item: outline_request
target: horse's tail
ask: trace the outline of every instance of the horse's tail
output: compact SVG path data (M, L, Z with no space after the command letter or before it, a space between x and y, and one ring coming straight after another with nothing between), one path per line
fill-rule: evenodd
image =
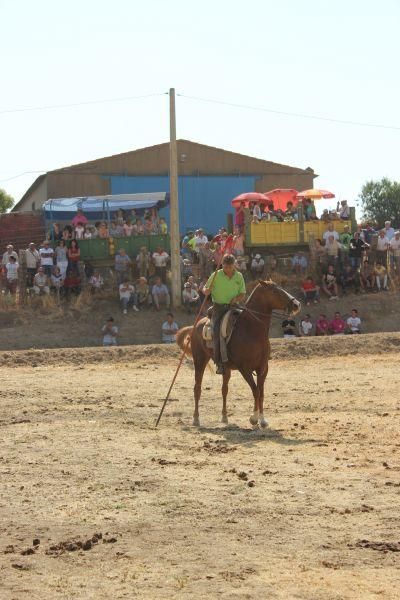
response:
M176 341L178 345L182 350L185 349L185 354L191 357L192 355L191 343L190 338L193 327L191 326L187 326L180 329L176 334Z

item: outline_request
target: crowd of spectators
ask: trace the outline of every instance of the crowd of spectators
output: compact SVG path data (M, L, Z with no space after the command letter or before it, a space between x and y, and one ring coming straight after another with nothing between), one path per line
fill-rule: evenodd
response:
M339 311L336 311L332 319L328 319L326 314L320 314L319 318L313 323L311 315L307 313L299 319L298 327L294 318L286 318L281 325L284 339L292 339L297 337L324 336L332 335L357 334L361 334L361 320L358 314L358 310L354 308L348 317L343 316Z
M275 208L273 201L264 204L261 202L249 202L249 209L251 217L251 222L256 224L262 222L294 222L299 220L299 208L301 207L303 219L307 221L318 220L313 199L305 198L295 206L293 202L288 201L285 210L279 208ZM320 218L324 222L339 220L350 220L350 208L346 200L342 200L341 202L337 202L336 210L331 210L325 209ZM245 203L235 209L235 224L242 228L244 224L244 211Z

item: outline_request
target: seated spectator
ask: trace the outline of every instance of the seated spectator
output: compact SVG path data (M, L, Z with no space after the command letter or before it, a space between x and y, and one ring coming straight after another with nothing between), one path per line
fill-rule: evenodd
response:
M165 218L161 217L159 219L159 233L162 235L166 235L168 232L168 226L166 222Z
M298 275L302 275L304 276L307 271L308 263L308 262L307 258L304 252L298 250L292 258L292 270Z
M350 264L354 269L358 269L361 263L362 254L365 250L369 248L369 244L366 243L361 237L359 232L355 232L349 243L349 250L348 255Z
M281 324L283 333L283 338L288 339L294 339L296 336L295 329L296 325L294 320L290 318L286 318Z
M347 200L342 200L339 206L339 201L337 204L337 211L339 214L339 218L343 220L349 220L350 218L350 208L347 203Z
M298 219L297 211L294 207L293 202L289 201L288 201L286 206L287 206L286 210L284 214L284 220L289 221L297 221Z
M166 281L167 267L169 260L169 256L167 252L161 247L157 247L156 251L153 254L152 258L155 268L155 273L162 281L165 285Z
M16 293L18 282L18 277L19 265L14 255L11 254L5 267L6 273L6 284L7 288L11 295L15 295Z
M385 290L383 291L388 291L387 282L387 270L385 266L378 261L375 266L374 272L375 276L375 281L378 291Z
M299 327L299 333L300 337L310 336L312 335L313 325L310 314L305 314L304 318L300 320Z
M84 224L78 223L75 227L74 229L75 239L79 240L84 238L85 228Z
M40 261L40 257L39 253L36 248L35 244L32 241L25 252L25 256L27 276L27 287L33 287L33 280L38 268Z
M58 242L58 244L55 249L56 264L64 278L65 278L66 273L68 265L68 250L64 238Z
M386 265L387 261L387 254L389 247L389 239L386 234L386 230L384 229L379 232L377 240L376 255L376 260L382 264Z
M130 237L132 234L134 229L134 225L132 223L131 218L127 218L126 222L123 225L123 230L124 234L126 237Z
M375 286L375 271L374 267L370 264L367 258L363 263L363 264L360 270L360 280L361 286L363 290L373 290Z
M33 290L37 295L42 294L49 294L50 292L49 283L48 278L43 267L38 267L38 271L34 277L33 282Z
M94 237L92 229L92 226L86 224L83 236L83 239L91 239Z
M113 317L110 317L102 327L103 339L103 346L116 346L117 344L118 328L119 327L115 326Z
M342 318L340 314L340 312L335 312L334 318L330 323L329 327L330 331L333 335L343 335L345 331L346 327L346 323L345 322Z
M170 306L170 297L168 289L166 285L162 282L160 277L156 277L155 282L152 288L152 295L154 304L157 311L161 310L160 309L160 304L165 304L168 310Z
M51 288L52 288L59 294L62 288L63 288L64 278L65 278L61 271L59 267L55 266L53 269L53 272L50 278Z
M319 288L316 284L311 276L308 276L302 283L302 291L304 295L306 301L306 305L310 305L312 301L314 304L318 304Z
M67 251L68 263L68 269L77 275L79 274L80 249L76 240L71 240L70 246Z
M329 333L329 322L325 314L321 314L316 322L316 336L327 336Z
M149 275L149 271L151 260L151 256L146 246L142 246L136 258L136 263L140 278L141 277L146 279Z
M119 286L119 295L122 308L123 314L127 314L127 309L129 305L133 305L133 310L137 312L138 311L137 300L137 295L135 291L135 287L131 284L130 284L128 280L124 280Z
M50 228L49 237L50 241L58 241L63 238L63 233L61 230L59 223L53 223Z
M73 239L73 230L71 226L70 225L66 225L63 230L62 234L62 238L64 241L68 241Z
M303 205L303 210L304 218L306 221L317 220L316 212L314 202L310 199L304 199L302 203Z
M97 227L97 237L101 239L104 239L110 237L108 226L109 225L105 222L100 222Z
M126 253L125 248L120 248L118 252L115 256L115 269L117 280L118 285L124 281L129 279L130 270L132 262L130 258Z
M199 287L195 280L194 276L192 275L190 275L187 280L190 284L193 290L194 289L197 293L198 291L198 287Z
M167 313L167 317L166 321L162 325L162 343L175 343L175 335L179 328L177 323L174 320L173 313Z
M334 240L339 241L339 234L334 228L334 224L331 222L329 222L326 230L323 234L323 240L326 242L330 236L334 236Z
M39 250L40 260L40 265L43 269L47 276L50 277L52 273L54 262L54 250L50 245L48 240L44 240L42 246Z
M83 225L84 226L88 223L88 219L86 217L83 213L82 209L79 209L78 208L77 213L74 217L71 222L73 227L75 227L79 224Z
M355 269L354 271L353 267L349 264L345 266L340 278L340 282L342 287L343 296L348 292L349 288L353 287L355 292L355 293L359 293L360 289L360 278L359 274Z
M90 288L93 293L100 291L103 287L104 285L104 281L99 271L100 270L95 270L93 274L90 277L88 282Z
M149 286L145 277L140 277L136 285L137 301L138 309L151 305L151 297L150 290Z
M346 333L353 334L360 334L361 332L361 319L359 318L357 309L352 309L351 314L351 315L347 320L347 328Z
M121 237L121 233L123 233L123 227L122 225L118 225L116 220L115 219L110 222L108 233L109 231L109 236L113 238L116 237Z
M338 296L338 290L336 273L332 264L328 266L328 271L323 275L322 280L322 288L330 300L337 300Z
M77 295L81 293L81 279L78 272L73 269L68 268L67 271L66 276L64 280L64 291L66 296L69 297L70 294L73 293Z
M189 281L184 284L184 288L182 293L183 305L188 313L189 315L197 306L198 308L200 298L198 292L194 289Z
M339 265L339 253L342 247L339 241L336 240L332 234L328 236L325 242L325 253L326 251L328 265L330 264L337 268Z
M265 263L260 254L256 254L252 260L251 262L250 271L253 277L253 279L263 279Z

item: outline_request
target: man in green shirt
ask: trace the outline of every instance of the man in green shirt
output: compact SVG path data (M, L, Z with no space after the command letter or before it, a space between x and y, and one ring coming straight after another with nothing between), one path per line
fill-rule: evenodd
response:
M341 261L343 267L346 263L347 265L348 260L350 241L352 239L352 235L350 231L350 229L348 225L344 225L344 230L339 236L339 240L342 246L340 253L341 255Z
M211 294L213 305L212 321L214 349L214 361L217 366L216 374L224 374L224 363L228 362L227 349L224 340L220 340L220 329L222 318L227 311L232 307L231 305L240 303L244 300L246 292L245 284L243 276L235 267L235 257L230 254L225 254L222 260L222 268L211 275L202 291L206 297Z

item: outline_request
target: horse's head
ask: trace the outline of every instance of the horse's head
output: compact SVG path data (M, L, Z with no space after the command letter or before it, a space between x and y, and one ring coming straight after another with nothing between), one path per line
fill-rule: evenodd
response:
M288 315L297 315L300 311L301 307L301 303L290 294L271 280L267 281L260 280L259 283L264 292L268 297L268 305L271 310L277 310L285 312Z

